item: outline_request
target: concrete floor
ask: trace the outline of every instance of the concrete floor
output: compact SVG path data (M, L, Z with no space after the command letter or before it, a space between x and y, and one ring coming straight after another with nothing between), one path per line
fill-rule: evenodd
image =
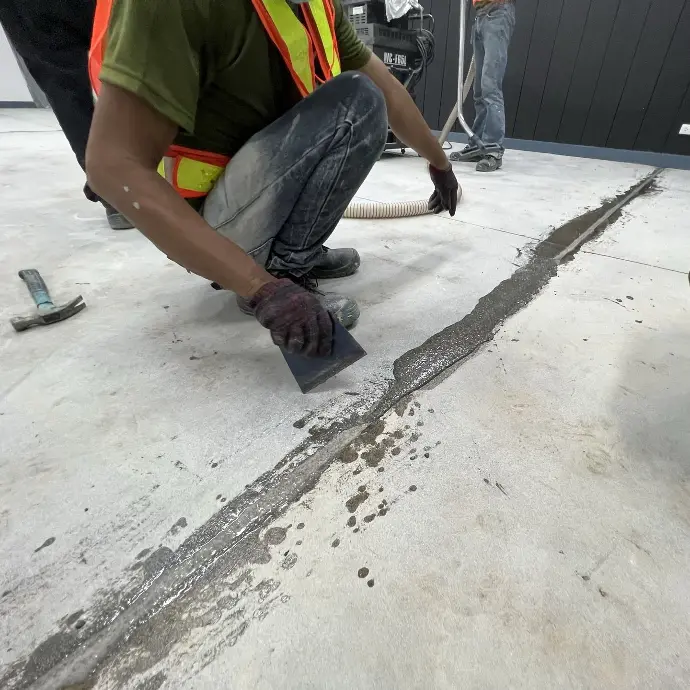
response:
M690 688L690 436L688 280L690 172L667 171L534 295L468 356L420 388L450 356L444 345L425 353L423 343L449 326L449 348L469 333L478 305L490 313L498 284L531 264L535 245L569 220L636 185L650 168L510 151L501 172L486 176L460 166L463 200L456 217L342 222L330 244L359 247L363 262L359 275L332 285L358 297L364 312L355 333L370 355L314 393L302 396L263 330L237 312L233 299L172 264L136 231L112 232L98 208L79 196L83 178L49 112L0 111L0 285L0 358L0 687L7 688L397 688ZM64 324L16 335L6 321L31 306L16 271L39 267L58 301L82 294L89 309ZM378 201L424 198L430 191L423 163L410 156L381 160L359 194Z

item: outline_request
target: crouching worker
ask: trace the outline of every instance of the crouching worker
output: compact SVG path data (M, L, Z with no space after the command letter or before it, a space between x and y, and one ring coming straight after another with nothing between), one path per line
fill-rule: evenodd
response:
M93 188L136 224L142 233L176 263L236 293L240 309L269 330L274 343L308 356L327 355L332 349L333 318L350 328L360 315L357 303L347 296L316 291L316 281L352 275L360 265L356 249L329 249L324 246L362 182L383 150L389 121L397 136L427 160L434 189L430 204L431 210L455 212L458 184L447 159L406 90L358 39L338 0L310 0L302 3L274 0L98 0L89 68L98 99L87 151L87 175Z

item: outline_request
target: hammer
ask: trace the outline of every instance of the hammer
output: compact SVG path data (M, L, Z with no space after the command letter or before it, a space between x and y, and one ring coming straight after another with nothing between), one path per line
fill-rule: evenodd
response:
M17 332L23 331L35 326L49 325L67 319L81 311L86 307L81 295L63 306L55 306L51 299L46 285L38 271L33 269L19 271L18 275L26 284L37 307L37 311L33 316L11 318L10 322Z

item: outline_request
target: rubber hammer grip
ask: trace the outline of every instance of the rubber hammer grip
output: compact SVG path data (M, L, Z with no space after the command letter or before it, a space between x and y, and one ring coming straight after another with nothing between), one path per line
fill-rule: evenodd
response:
M48 289L39 272L36 269L20 270L18 275L25 283L34 301L39 309L53 308L53 303L49 294Z

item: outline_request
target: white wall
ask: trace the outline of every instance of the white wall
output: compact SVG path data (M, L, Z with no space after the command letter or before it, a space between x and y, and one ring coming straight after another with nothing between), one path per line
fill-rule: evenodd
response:
M5 102L25 102L31 104L33 103L33 99L2 27L0 27L0 103Z

